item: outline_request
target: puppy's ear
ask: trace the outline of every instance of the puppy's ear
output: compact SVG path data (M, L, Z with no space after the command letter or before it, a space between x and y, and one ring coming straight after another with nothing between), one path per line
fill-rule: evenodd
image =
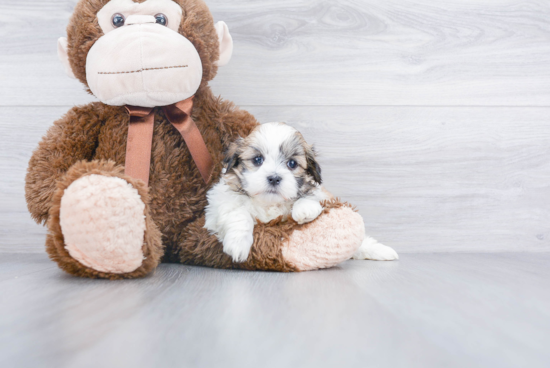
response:
M239 155L239 150L244 141L240 136L238 139L231 143L225 153L224 161L223 162L225 171L223 172L226 173L238 166L240 162Z
M313 146L308 146L305 152L307 165L306 172L308 175L312 176L315 182L320 185L322 183L321 172L321 168L316 159L316 152Z

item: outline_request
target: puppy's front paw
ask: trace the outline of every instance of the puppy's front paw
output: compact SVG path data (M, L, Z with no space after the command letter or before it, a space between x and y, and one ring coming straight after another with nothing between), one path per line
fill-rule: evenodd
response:
M303 198L299 200L293 205L292 212L292 217L298 224L302 224L310 222L317 218L323 209L319 202L312 200Z
M253 234L249 232L229 231L225 236L223 242L223 251L232 257L233 261L239 263L244 262L247 260L251 247L253 243Z

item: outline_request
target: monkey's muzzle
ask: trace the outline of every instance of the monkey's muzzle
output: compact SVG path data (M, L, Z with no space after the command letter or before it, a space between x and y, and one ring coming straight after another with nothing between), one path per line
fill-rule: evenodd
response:
M146 107L165 106L184 100L195 94L202 80L202 66L199 54L191 42L180 34L164 26L149 22L138 22L109 32L98 40L89 51L86 64L87 81L91 91L103 103L116 106L129 105Z

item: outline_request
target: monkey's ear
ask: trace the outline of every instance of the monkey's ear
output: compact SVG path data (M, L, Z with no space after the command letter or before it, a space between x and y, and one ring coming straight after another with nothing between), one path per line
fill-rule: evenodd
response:
M239 165L240 161L239 156L239 148L244 141L240 136L236 141L232 142L225 153L223 164L224 164L224 169L223 173L228 173L232 169Z
M321 168L316 159L316 154L315 150L313 146L309 146L306 150L305 155L306 153L306 160L307 164L306 173L313 177L313 179L318 185L322 184L321 172Z
M229 31L228 27L224 21L220 21L215 24L215 28L217 33L220 47L219 53L220 55L219 60L214 63L218 66L224 66L228 64L231 58L233 50L233 41Z
M75 75L74 74L70 65L68 54L68 41L66 37L62 37L58 39L57 50L59 60L61 61L65 69L66 74L70 77L76 79Z

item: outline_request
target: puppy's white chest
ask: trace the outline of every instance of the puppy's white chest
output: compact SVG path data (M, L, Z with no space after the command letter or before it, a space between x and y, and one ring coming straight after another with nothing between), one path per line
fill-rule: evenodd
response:
M275 219L282 216L285 222L288 218L292 209L292 203L279 203L281 204L270 205L265 207L257 204L254 206L255 210L253 215L257 221L261 222L266 223Z

